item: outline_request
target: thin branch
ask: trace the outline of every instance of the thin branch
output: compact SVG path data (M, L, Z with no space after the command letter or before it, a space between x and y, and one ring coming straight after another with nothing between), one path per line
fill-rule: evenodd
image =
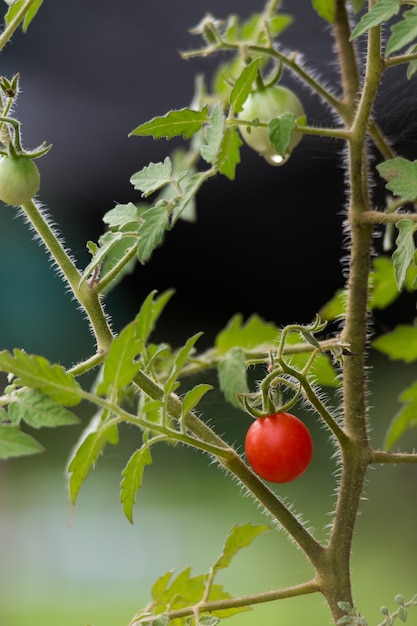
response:
M389 451L371 450L370 457L370 463L393 464L412 464L417 463L417 453L394 453Z
M370 211L364 211L360 217L360 221L365 224L394 224L402 220L409 220L417 223L417 214L413 213L388 213L370 210Z
M24 19L28 11L35 0L27 0L21 7L7 26L0 35L0 51L4 48L11 38Z
M410 54L403 54L383 59L384 67L387 69L397 66L401 64L405 64L417 60L417 52Z
M392 147L390 146L389 142L376 122L372 120L369 126L369 134L374 144L381 154L386 160L395 158L396 154Z
M320 592L320 587L316 579L310 581L285 588L262 593L214 601L204 602L180 609L170 611L162 615L168 617L169 621L185 617L194 615L196 608L199 614L208 613L240 607L247 607L252 605L305 595ZM131 621L130 626L134 626L140 623L152 623L155 619L155 613L148 618L143 616Z

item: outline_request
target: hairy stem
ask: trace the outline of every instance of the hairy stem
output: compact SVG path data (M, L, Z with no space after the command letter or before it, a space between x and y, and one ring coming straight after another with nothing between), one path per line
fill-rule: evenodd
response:
M380 61L380 28L374 28L369 31L365 81L362 93L356 105L359 89L358 68L353 47L349 40L350 32L345 2L336 0L336 18L334 31L339 55L343 84L344 102L350 104L351 112L345 119L346 125L350 126L349 157L348 169L350 186L350 202L348 212L349 231L351 236L347 310L342 340L349 344L352 355L345 360L343 376L344 410L344 430L348 438L341 443L341 464L342 470L336 507L331 534L325 553L321 582L323 592L332 611L335 621L343 614L337 603L341 601L353 603L351 586L350 563L351 544L365 476L369 461L369 449L366 422L366 367L368 283L372 237L372 226L361 221L362 214L369 209L368 171L366 139L373 103L379 83L382 67Z
M81 282L81 275L74 262L67 252L45 217L34 201L30 200L21 206L29 222L39 235L43 243L60 269L64 278L68 283L74 296L85 312L89 320L96 339L98 352L106 352L112 340L113 336L105 314L95 285L87 282Z
M359 72L358 65L354 48L350 38L351 33L346 6L345 0L335 0L335 17L333 29L339 60L343 90L343 100L347 117L351 116L353 112L353 106L359 90Z
M20 25L24 19L30 7L34 4L35 0L26 0L14 16L7 26L0 35L0 52L10 40L14 33Z

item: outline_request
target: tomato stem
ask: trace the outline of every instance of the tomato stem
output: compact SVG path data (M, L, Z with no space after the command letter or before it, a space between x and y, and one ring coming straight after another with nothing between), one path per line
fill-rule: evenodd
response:
M57 235L51 227L43 212L34 201L30 200L21 206L28 221L37 232L48 251L60 270L63 278L68 282L75 297L85 312L90 322L96 338L98 352L105 353L108 349L113 337L111 330L96 288L92 285L85 283L80 284L82 277L74 262Z
M36 0L25 0L19 9L6 27L0 35L0 52L10 40L14 33L23 21L30 8Z

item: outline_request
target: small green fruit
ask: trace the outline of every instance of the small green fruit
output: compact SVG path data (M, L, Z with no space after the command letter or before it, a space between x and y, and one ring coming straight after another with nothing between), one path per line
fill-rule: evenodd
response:
M290 89L279 85L274 85L251 93L244 103L242 111L238 114L238 118L249 122L256 119L263 123L269 124L271 120L287 112L293 113L297 119L305 115L302 103ZM288 159L292 151L302 139L302 133L296 131L292 134L292 138L285 157L280 156L270 142L268 128L252 126L248 128L241 125L240 132L246 144L263 156L267 162L273 165L281 165Z
M19 206L27 202L33 198L39 190L40 184L40 174L37 166L32 159L21 155L13 156L7 155L0 158L0 200L10 205Z

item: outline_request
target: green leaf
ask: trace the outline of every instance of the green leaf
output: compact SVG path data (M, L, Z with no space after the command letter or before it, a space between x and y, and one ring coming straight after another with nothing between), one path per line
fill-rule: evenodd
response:
M269 124L269 138L278 155L285 157L288 151L291 141L293 131L297 126L295 119L296 119L294 114L289 112L285 112L278 117L271 120Z
M280 34L288 27L294 22L294 18L290 15L284 14L273 15L269 20L269 26L271 34L274 38Z
M142 339L137 334L137 323L135 319L121 331L118 337L113 340L104 364L102 378L97 390L98 395L108 395L111 389L120 389L131 383L140 367L140 363L136 359L143 349L144 345Z
M321 17L327 21L333 23L335 15L335 0L313 0L313 6L316 11L319 15Z
M386 186L393 194L402 198L406 202L413 202L417 197L417 161L412 162L401 157L397 157L377 165L377 169L379 173L388 183Z
M128 204L119 204L109 211L103 216L103 221L111 228L119 229L130 224L141 223L139 207L130 201Z
M346 307L347 293L345 289L340 289L335 292L333 297L320 309L319 314L320 318L327 321L331 321L342 318L346 315Z
M351 36L351 40L361 35L371 28L372 28L386 22L399 12L400 8L400 0L378 0L372 7L361 19L352 32Z
M163 137L170 139L176 136L183 136L185 140L190 138L199 131L204 123L208 121L208 108L206 105L202 111L196 111L192 109L186 108L178 110L173 110L161 117L157 117L146 123L139 126L129 134L132 135L147 136L151 135L156 139Z
M352 7L355 14L357 14L363 7L365 3L365 0L351 0Z
M228 127L225 132L223 137L216 164L220 173L224 175L231 180L235 180L235 173L236 167L240 162L240 148L243 143L236 127Z
M134 187L134 189L141 191L143 197L147 197L164 186L173 182L172 173L172 163L170 158L168 155L163 162L151 163L138 172L133 175L130 180Z
M417 60L412 60L414 61L409 62L407 66L407 79L409 80L416 74L417 70ZM417 45L410 47L410 49L406 52L408 52L408 54L415 54L417 51Z
M200 619L200 626L216 626L220 621L220 619L214 616L205 615L207 616L202 616Z
M14 399L10 404L9 409L9 415L12 422L16 424L23 420L30 426L34 428L49 427L54 427L77 424L79 420L73 413L61 405L53 401L50 397L45 395L34 389L27 389L15 394Z
M162 241L166 230L170 227L169 214L169 205L165 200L161 200L156 204L142 213L143 222L139 231L139 238L137 250L137 254L139 261L143 264L151 257L152 253L159 245Z
M245 102L253 88L253 84L257 76L261 59L258 58L253 61L243 69L240 75L236 80L232 89L230 96L231 112L234 114L239 113L243 108Z
M187 181L191 180L193 175L197 173L196 167L189 162L189 154L183 147L179 147L171 153L172 167L172 175L182 189ZM172 223L174 224L178 218L192 222L196 222L196 204L194 195L189 196L186 206L184 203L178 204L178 211L174 205L172 213ZM161 189L160 198L168 202L179 203L178 187L173 185L168 185Z
M326 354L320 354L315 360L309 372L320 386L336 387L340 386L340 381L328 355ZM305 358L305 362L307 362L307 358Z
M275 325L269 322L262 320L257 314L253 314L244 324L242 314L235 314L231 319L225 328L217 336L215 340L215 346L221 352L226 352L236 346L249 350L266 344L270 344L278 338L278 331Z
M373 261L373 268L370 277L370 288L369 309L384 309L392 303L398 297L399 293L394 273L394 269L392 260L385 256L378 256Z
M17 426L11 425L2 425L0 427L0 459L5 459L29 455L42 452L44 451L44 447L31 436L22 432Z
M173 294L173 290L167 290L157 297L156 296L156 292L154 289L143 302L136 320L137 330L137 335L145 345L147 341L166 305Z
M194 606L200 602L204 596L208 579L208 574L203 574L192 576L190 568L187 568L172 579L172 573L169 572L159 578L152 588L152 606L154 613L158 614L171 610ZM224 591L222 585L213 583L210 587L210 591L207 601L213 601L231 598L230 594ZM218 618L227 617L240 612L249 610L248 607L239 607L230 609L216 610L211 613Z
M122 231L115 232L107 231L100 239L100 246L94 254L91 261L84 270L81 278L80 285L88 279L92 273L97 267L101 266L105 259L115 246L119 244L123 237ZM134 239L129 237L129 243L133 243Z
M103 290L103 294L108 294L124 277L126 275L133 272L137 260L136 255L137 244L138 238L124 236L120 241L113 245L104 259L100 269L100 280L103 280L107 275L121 260L126 258L127 253L131 257L129 262L123 261L123 267L121 267L110 283L107 284ZM130 252L134 253L134 256L131 256Z
M123 478L121 482L121 493L120 495L124 513L129 521L133 524L133 507L135 503L136 494L142 484L144 469L146 465L150 465L152 463L152 459L149 445L144 445L133 453L122 473Z
M396 225L399 231L396 241L396 249L392 255L395 279L399 290L403 288L406 278L407 271L414 259L415 248L414 239L414 233L417 229L417 224L416 224L410 220L405 219L399 221Z
M227 401L236 407L240 406L238 399L238 394L243 394L249 392L247 381L245 358L241 349L235 346L223 356L218 366L218 374L220 387L224 394Z
M225 117L222 111L221 104L217 102L210 118L210 124L206 127L205 136L206 143L201 146L200 151L202 158L208 163L213 164L216 162L218 153L221 145L224 133Z
M373 266L369 278L369 309L384 309L390 305L398 297L399 293L394 273L394 268L392 260L386 256L382 255L373 259ZM346 307L347 293L345 289L337 290L333 298L320 309L319 314L321 318L330 321L343 317L346 313ZM411 271L412 268L409 268L406 275L405 286L408 290L412 290L413 278Z
M417 327L409 325L398 325L394 330L375 339L372 344L374 348L385 354L394 360L402 360L409 364L417 359Z
M184 415L188 412L193 410L198 404L204 395L209 391L213 389L213 386L208 384L198 384L191 389L187 392L182 400L182 414Z
M391 35L387 43L386 50L386 55L388 56L394 52L414 42L417 38L417 7L416 6L404 13L403 20L394 25L391 30Z
M150 335L154 328L157 321L173 292L172 290L168 290L156 298L156 291L152 291L144 301L136 318L121 331L118 337L113 340L104 363L102 379L98 387L97 393L107 395L110 389L120 389L131 383L140 367L140 362L135 359L143 352Z
M417 381L401 393L399 400L404 403L404 405L393 419L386 434L384 444L384 449L388 450L392 448L403 434L411 427L417 427Z
M178 377L190 354L193 352L195 343L196 343L203 333L202 332L198 332L187 340L185 344L178 352L175 358L170 375L165 383L164 388L167 394L171 393Z
M260 13L254 13L246 20L240 25L240 39L246 41L252 41L254 40L259 28L260 21L262 17Z
M21 385L37 389L51 398L56 402L68 406L73 406L78 404L82 399L81 394L82 390L76 379L60 365L52 364L45 358L40 356L30 355L21 350L15 349L13 355L7 351L0 352L0 370L12 374L17 377L17 383Z
M270 526L262 525L257 525L250 523L246 523L242 525L235 525L229 533L227 538L221 555L214 564L213 569L217 570L229 567L232 558L243 548L248 546L263 532L271 530Z
M193 202L196 195L203 183L208 177L210 174L209 170L205 172L190 173L192 174L181 180L181 185L183 188L183 193L177 197L175 207L172 213L172 224L181 216L183 212L188 210L189 205Z
M102 425L99 429L88 434L77 447L68 465L69 485L69 491L71 502L75 504L80 489L90 470L95 464L100 454L104 449L107 443L117 444L117 427L114 425Z
M43 0L35 0L30 6L26 12L23 20L22 27L23 32L26 32L32 20L33 20L42 4ZM26 0L16 0L9 8L5 17L5 23L7 27L11 23L22 7L25 4Z

